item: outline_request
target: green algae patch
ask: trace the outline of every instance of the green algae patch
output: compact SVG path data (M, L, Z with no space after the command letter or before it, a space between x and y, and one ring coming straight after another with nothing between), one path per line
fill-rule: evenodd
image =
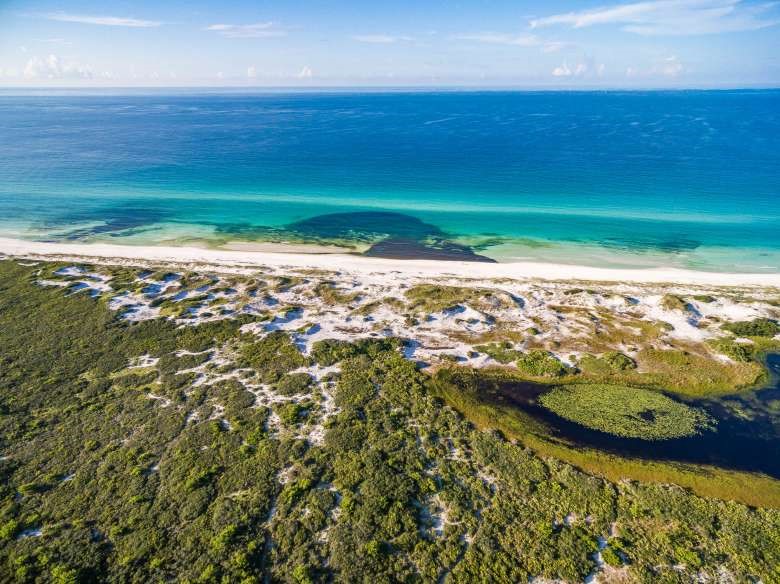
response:
M561 417L590 428L622 437L649 440L663 440L694 435L712 427L713 421L705 412L674 400L660 393L650 390L625 386L600 384L572 384L557 387L540 397L541 404Z

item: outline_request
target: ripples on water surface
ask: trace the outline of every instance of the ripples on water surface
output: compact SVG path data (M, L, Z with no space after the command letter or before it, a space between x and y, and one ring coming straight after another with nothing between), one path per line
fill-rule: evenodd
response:
M361 211L392 211L410 215L484 254L504 260L522 258L602 264L651 265L669 264L710 269L780 271L780 91L685 92L527 92L186 94L84 95L68 94L24 96L0 92L0 228L6 235L90 239L122 238L129 243L302 236L289 227L317 216ZM398 234L374 233L375 240Z

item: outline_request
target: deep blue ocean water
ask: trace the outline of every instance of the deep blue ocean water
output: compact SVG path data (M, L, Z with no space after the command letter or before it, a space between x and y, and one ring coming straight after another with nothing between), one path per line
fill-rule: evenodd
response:
M0 91L0 235L41 239L109 240L119 243L222 243L235 239L340 239L370 243L392 238L459 243L482 255L506 261L520 258L604 265L661 266L734 271L780 271L780 90L746 91L614 92L414 92L188 93L184 92L26 95Z

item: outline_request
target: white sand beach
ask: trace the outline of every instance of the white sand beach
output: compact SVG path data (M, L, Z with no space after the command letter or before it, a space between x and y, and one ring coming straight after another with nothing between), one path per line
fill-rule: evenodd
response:
M626 269L529 262L493 263L372 258L342 253L299 253L295 247L288 253L265 251L208 249L192 247L130 246L99 243L54 243L0 238L0 254L21 258L59 259L98 258L104 261L113 260L145 261L219 265L238 267L259 267L301 269L313 269L360 274L395 273L411 276L450 277L527 280L664 283L718 286L745 286L780 287L780 274L721 273L665 268Z

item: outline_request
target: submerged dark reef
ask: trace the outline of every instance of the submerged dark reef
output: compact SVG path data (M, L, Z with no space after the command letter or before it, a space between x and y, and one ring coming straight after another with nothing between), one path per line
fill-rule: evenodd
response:
M475 253L472 248L450 241L449 236L437 227L412 216L394 212L372 211L370 212L338 213L321 215L288 225L287 229L291 232L306 237L347 240L373 244L363 255L374 257L381 257L399 259L424 259L492 262L496 260Z
M317 215L279 227L260 226L249 223L210 223L218 237L227 239L300 241L322 243L369 244L370 248L363 253L367 256L400 259L420 259L495 262L492 258L476 253L472 247L453 242L451 236L435 226L410 215L383 211L360 211ZM45 228L66 228L59 238L70 241L87 239L98 236L121 237L153 229L160 222L179 223L174 211L155 205L118 205L104 207L97 211L74 211L46 223ZM80 226L67 230L67 226L80 225L94 223L88 226Z

